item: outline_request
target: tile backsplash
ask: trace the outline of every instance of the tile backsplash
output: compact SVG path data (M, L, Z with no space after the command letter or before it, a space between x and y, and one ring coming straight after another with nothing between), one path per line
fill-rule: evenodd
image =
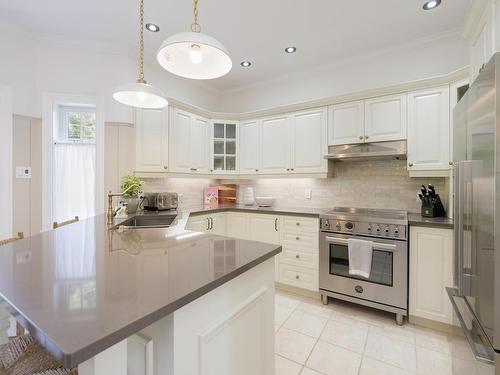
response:
M270 196L276 198L276 206L287 207L303 207L330 208L337 206L402 209L412 212L420 212L420 205L417 195L421 184L433 184L440 195L446 208L447 205L449 184L446 178L410 178L407 171L405 160L375 160L371 161L352 161L335 163L333 178L315 179L310 178L254 179L217 180L198 178L174 178L146 179L145 192L158 191L170 191L182 194L182 205L199 204L203 202L203 188L212 184L223 183L234 183L238 185L238 202L242 203L244 189L250 186L254 188L255 196ZM312 193L311 199L305 199L305 189L311 189Z
M324 179L310 179L306 178L288 179L222 180L222 183L234 183L239 184L238 201L243 203L243 196L244 188L250 186L254 188L255 196L270 196L276 198L276 206L291 207L289 206L304 207L331 208L337 206L402 209L411 212L420 212L420 201L417 201L417 194L422 184L433 184L440 195L446 208L448 197L448 185L445 178L410 178L406 168L406 160L375 160L371 161L360 161L338 162L334 165L334 177ZM311 199L305 199L305 189L311 189L312 193Z

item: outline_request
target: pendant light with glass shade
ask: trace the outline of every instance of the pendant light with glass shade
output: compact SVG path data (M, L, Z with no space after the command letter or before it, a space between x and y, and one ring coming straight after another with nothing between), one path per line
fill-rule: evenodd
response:
M208 35L201 33L201 27L198 21L198 0L194 0L194 21L191 26L191 32L184 32L173 35L166 39L162 44L157 54L157 58L160 65L168 71L174 74L185 78L196 79L214 79L225 75L232 69L232 62L228 52L224 46L216 39Z
M113 98L120 103L134 107L149 109L157 109L165 107L168 103L163 92L159 89L147 83L144 79L144 0L140 0L140 37L139 60L139 76L137 82L125 84L116 89L113 94Z

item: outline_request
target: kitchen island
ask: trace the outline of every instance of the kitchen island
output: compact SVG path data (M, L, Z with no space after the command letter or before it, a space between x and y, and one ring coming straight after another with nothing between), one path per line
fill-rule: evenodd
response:
M184 229L189 213L180 211L170 228L125 229L107 228L105 215L94 217L56 230L48 231L2 247L0 254L0 296L9 303L13 315L43 346L67 368L78 367L79 373L85 375L127 375L127 365L144 367L147 374L240 374L274 374L274 258L281 250L280 246L189 231ZM144 343L144 358L136 358L138 343Z

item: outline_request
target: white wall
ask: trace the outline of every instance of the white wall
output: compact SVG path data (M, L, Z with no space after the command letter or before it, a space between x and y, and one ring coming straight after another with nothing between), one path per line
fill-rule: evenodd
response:
M454 31L432 39L415 41L406 45L339 62L333 62L333 64L291 76L282 77L263 83L257 83L248 87L224 92L217 110L224 112L246 112L265 109L350 93L448 74L469 64L467 45L464 39Z
M102 96L106 96L106 121L131 123L133 117L130 109L114 101L111 96L114 89L119 85L137 80L137 52L133 50L129 51L112 45L93 42L69 40L56 37L35 37L4 24L0 24L0 45L2 49L2 57L0 61L0 82L10 85L13 89L13 113L37 118L41 118L43 93L57 93ZM165 71L153 60L146 62L146 80L163 90L167 96L204 108L213 108L218 101L218 93L208 89L200 83L176 77Z

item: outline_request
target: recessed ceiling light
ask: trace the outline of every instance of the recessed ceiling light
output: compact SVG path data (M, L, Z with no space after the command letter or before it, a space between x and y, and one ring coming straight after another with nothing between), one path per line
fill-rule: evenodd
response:
M440 5L441 1L442 0L429 0L424 3L423 8L425 10L430 10L435 8Z
M160 29L158 25L151 23L147 23L145 26L148 31L154 32L158 32Z
M241 61L241 66L247 68L251 66L253 64L249 61L243 61L242 63Z
M285 50L286 53L295 53L297 49L297 48L293 46L288 46L290 47L286 47Z

